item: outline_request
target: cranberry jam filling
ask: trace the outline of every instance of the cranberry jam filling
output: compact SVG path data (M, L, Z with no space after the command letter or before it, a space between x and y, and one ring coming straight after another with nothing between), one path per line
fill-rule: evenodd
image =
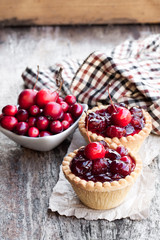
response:
M139 133L143 128L145 124L145 122L142 110L138 107L132 107L128 109L123 105L125 104L117 104L113 105L110 105L105 109L98 110L94 112L89 113L88 115L88 130L104 137L108 137L112 138L115 137L119 138L128 136L129 135L133 135ZM85 126L86 124L87 120L85 120Z
M102 183L106 181L110 182L124 178L128 175L132 174L131 173L135 168L135 161L130 157L127 149L123 146L118 146L116 150L111 149L109 148L107 143L103 141L99 141L101 142L95 144L103 145L101 146L105 148L105 152L104 154L102 150L102 155L99 153L100 158L93 158L95 156L99 156L94 154L94 148L93 151L89 147L95 143L89 143L87 146L80 149L79 150L76 155L72 160L70 166L71 171L77 176L82 179L89 181L98 182L96 181L102 182ZM103 155L105 157L100 157ZM89 156L90 158L86 157Z

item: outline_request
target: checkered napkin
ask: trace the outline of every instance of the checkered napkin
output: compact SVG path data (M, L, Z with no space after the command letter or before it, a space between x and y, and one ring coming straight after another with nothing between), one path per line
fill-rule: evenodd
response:
M99 102L106 104L110 101L108 94L108 85L111 97L114 102L123 102L128 105L131 106L137 105L147 110L153 118L153 133L160 135L160 35L156 34L144 39L134 40L128 40L115 48L108 57L106 53L94 52L87 57L84 61L71 60L65 61L50 67L46 70L40 72L38 82L36 86L37 89L41 89L43 86L54 90L57 88L55 79L58 70L61 66L63 69L63 73L64 83L62 89L62 94L65 95L70 93L74 94L79 102L86 103L90 107L94 106ZM36 80L36 71L27 67L22 76L27 87L31 89L34 85Z

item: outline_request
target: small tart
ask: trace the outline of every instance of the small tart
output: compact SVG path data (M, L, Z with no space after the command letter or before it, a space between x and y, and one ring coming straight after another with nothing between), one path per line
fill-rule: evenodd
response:
M133 159L135 163L135 167L131 174L126 176L125 178L122 178L117 181L107 182L109 181L103 182L99 182L87 181L77 176L73 173L72 172L70 167L72 159L75 157L78 152L79 149L75 150L75 151L70 153L65 157L63 161L62 166L63 171L66 178L71 184L75 192L84 205L88 206L89 208L96 209L110 209L116 207L121 204L124 200L128 192L134 183L137 178L140 174L142 167L142 161L137 155L133 154L129 151L129 156ZM118 146L114 143L113 143L108 147L115 150Z
M152 123L150 115L145 111L142 109L144 120L145 123L143 129L139 131L139 132L133 135L129 135L125 137L124 136L120 138L114 137L115 138L104 137L90 131L89 130L87 134L87 130L85 126L85 122L86 114L84 113L81 117L79 121L79 128L80 132L87 142L88 142L88 135L93 143L95 141L99 141L103 140L109 144L110 144L113 142L117 144L118 145L122 145L129 149L133 152L138 152L138 151L141 146L143 142L148 136L150 133L152 129ZM95 107L90 110L87 111L87 114L94 112L95 112L98 110L106 109L109 106L107 105L101 105L96 107Z

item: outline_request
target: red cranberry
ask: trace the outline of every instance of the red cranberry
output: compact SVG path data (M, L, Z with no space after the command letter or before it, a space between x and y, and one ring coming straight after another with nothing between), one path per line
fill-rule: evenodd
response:
M63 121L64 117L64 112L62 111L61 115L58 119L59 121Z
M105 132L106 136L111 138L118 137L116 138L120 138L124 136L125 136L126 132L127 131L123 128L112 125L108 127L107 128Z
M33 105L35 104L35 100L37 92L37 91L30 89L25 89L27 90L23 90L20 94L18 98L18 103L22 109L27 109Z
M128 164L132 165L132 161L130 157L128 156L123 156L123 158L122 156L120 160L126 163L127 164Z
M126 155L128 155L128 150L123 146L118 146L116 150L122 157Z
M36 124L36 119L37 121L36 117L29 117L28 122L29 127L34 127Z
M89 171L91 171L92 163L93 162L89 160L81 161L82 160L77 161L78 160L73 159L70 166L72 172L76 175L81 176L85 176L83 175ZM75 163L76 162L76 165Z
M28 130L28 136L31 137L38 137L39 133L39 132L38 128L34 127L30 127Z
M36 125L39 130L46 130L47 129L49 124L49 120L44 116L40 116L38 117L37 118Z
M36 104L41 108L43 108L47 103L51 102L55 102L57 98L58 94L57 96L58 93L54 92L52 94L51 90L47 89L43 89L41 90L37 93L36 100Z
M87 159L89 159L93 160L98 158L102 158L104 157L106 152L104 147L101 143L97 142L92 142L88 144L85 148L84 152Z
M51 136L52 134L48 131L41 131L39 135L40 137Z
M29 123L24 122L20 122L16 124L15 128L15 132L19 135L26 135L29 127L28 124Z
M132 117L131 118L131 114L130 112L127 108L119 107L118 109L117 107L117 112L114 112L112 115L111 119L114 124L118 126L123 127L127 126L130 122Z
M71 112L72 116L76 119L79 117L80 117L81 113L82 115L83 109L83 108L81 104L77 103L75 103L72 107Z
M65 101L64 100L62 97L58 97L56 102L60 104L60 103Z
M131 172L131 166L120 160L115 160L111 162L110 166L110 170L112 173L119 174L124 177L130 174Z
M68 121L64 120L62 122L63 129L65 130L69 128L70 127L70 123Z
M138 107L132 107L131 106L130 111L133 116L140 117L140 118L144 116L143 115L142 109L141 109Z
M135 133L135 128L130 124L129 124L125 127L126 131L126 136L130 135L134 135Z
M1 126L6 129L12 131L15 127L18 122L16 118L12 116L3 116L1 119Z
M61 101L59 104L61 105L63 111L66 112L68 111L69 106L65 101Z
M106 128L107 124L106 123L105 117L99 115L93 112L94 113L90 113L88 116L88 130L90 130L90 131L99 133L103 132Z
M32 105L29 109L29 113L33 116L37 116L40 112L40 108L36 105Z
M63 110L62 109L61 105L55 102L50 102L46 104L44 108L44 115L48 117L50 117L54 120L58 119L61 115Z
M70 105L72 105L76 103L76 97L73 95L67 95L64 100Z
M63 131L63 127L61 122L58 120L54 120L56 121L52 121L50 125L50 128L51 132L56 134L59 133Z
M63 120L64 120L68 121L70 125L73 123L72 115L69 113L65 113L64 116Z
M15 115L17 112L17 107L14 105L5 105L7 106L3 107L2 112L4 115L11 116L15 116Z
M22 109L18 110L18 111L16 115L17 120L20 122L25 122L28 118L28 114L27 110L23 109Z

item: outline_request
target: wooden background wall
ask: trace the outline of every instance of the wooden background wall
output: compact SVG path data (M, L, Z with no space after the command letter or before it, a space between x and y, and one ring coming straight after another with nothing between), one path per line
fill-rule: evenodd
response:
M0 0L0 26L4 26L33 25L41 25L74 24L93 24L124 23L160 23L160 0Z

